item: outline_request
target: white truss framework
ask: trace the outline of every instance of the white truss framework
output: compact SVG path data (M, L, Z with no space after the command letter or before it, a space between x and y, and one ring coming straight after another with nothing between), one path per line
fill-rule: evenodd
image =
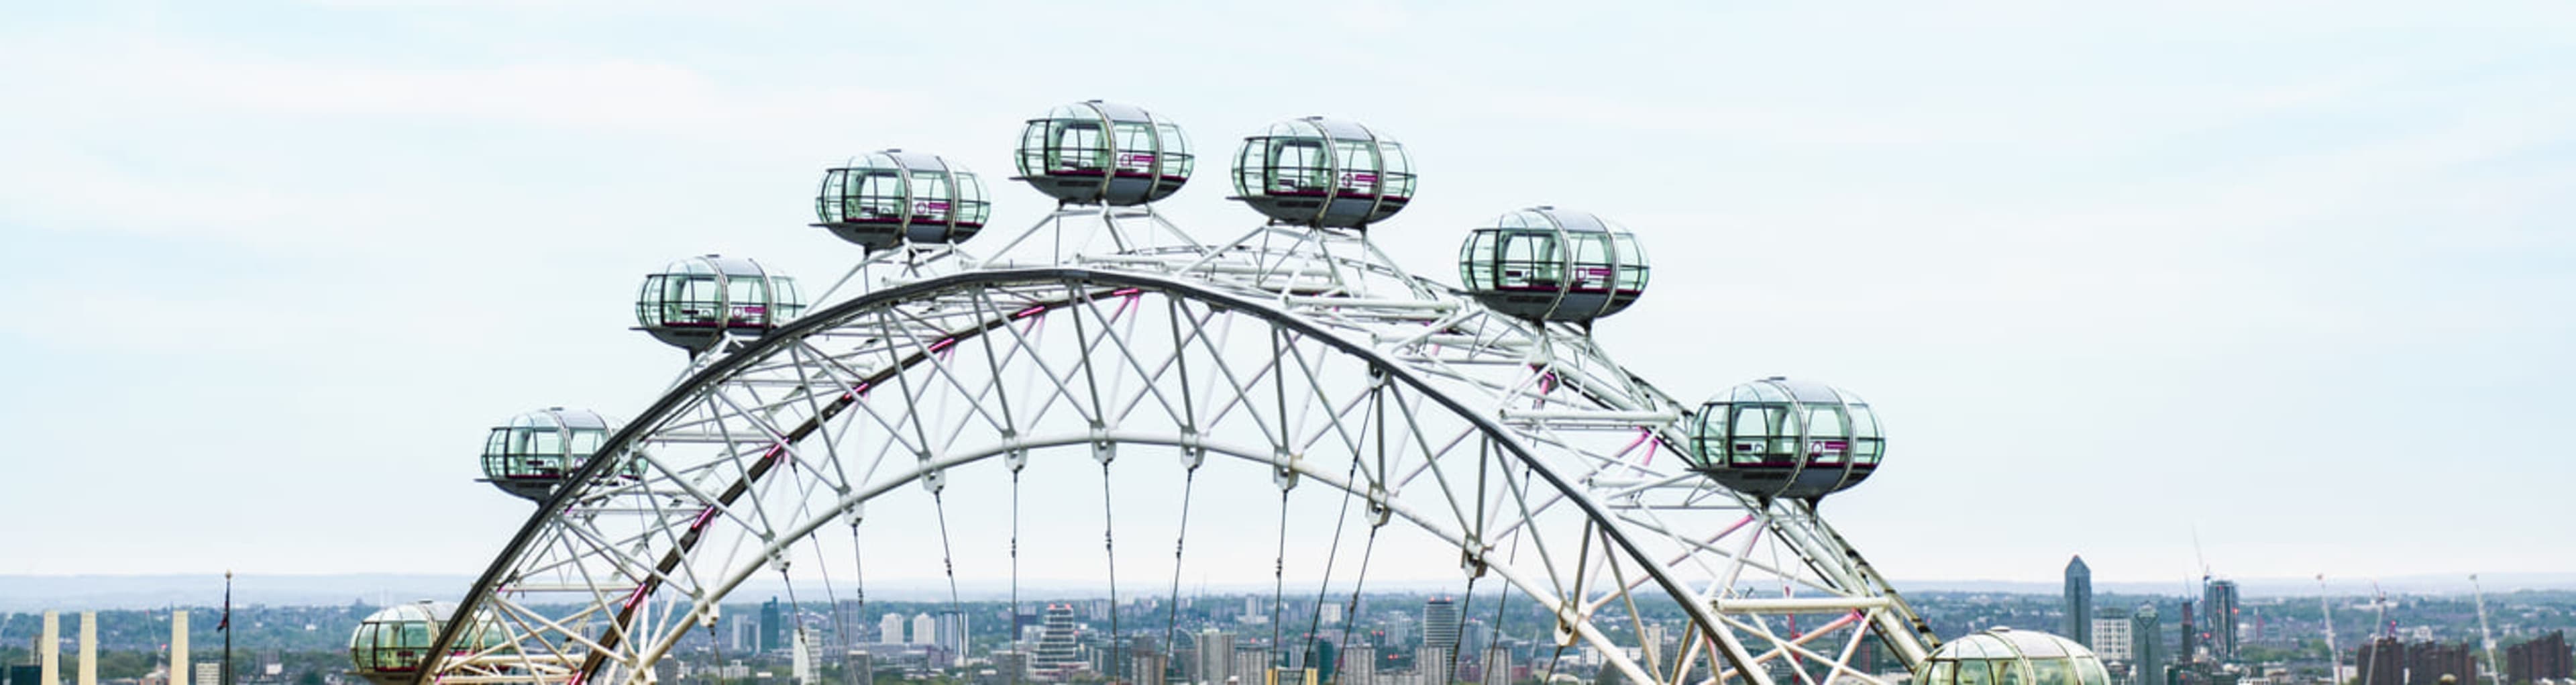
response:
M1895 664L1914 665L1936 641L1889 585L1805 502L1755 500L1692 471L1681 430L1691 409L1622 368L1580 330L1501 317L1442 285L1405 273L1357 234L1263 226L1225 244L1141 246L1120 236L1109 254L1049 252L1031 267L951 251L878 253L853 273L867 290L724 354L709 354L624 430L519 532L459 608L510 636L485 649L441 653L425 682L654 682L655 665L693 630L713 627L721 601L755 577L778 574L842 526L863 537L870 503L913 484L947 499L953 475L997 457L1014 478L1030 460L1087 457L1100 463L1104 489L1148 471L1224 472L1268 480L1282 491L1281 546L1285 555L1288 489L1320 486L1355 504L1357 526L1392 525L1458 551L1463 574L1490 578L1554 616L1557 652L1585 648L1634 683L1885 684L1855 662L1867 636L1877 635ZM1654 642L1640 604L1683 607L1688 625L1673 647ZM1012 244L1026 243L1083 218L1063 211ZM1129 224L1180 232L1145 212L1127 215ZM1334 554L1323 569L1349 577L1350 560ZM1181 459L1121 460L1132 453L1177 454Z

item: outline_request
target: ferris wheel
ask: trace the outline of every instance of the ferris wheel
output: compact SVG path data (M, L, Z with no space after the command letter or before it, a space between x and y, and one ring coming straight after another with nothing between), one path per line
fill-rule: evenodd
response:
M812 664L917 641L933 667L975 666L1015 682L1418 685L1602 678L1638 683L1885 684L1878 673L1921 664L1938 642L1880 574L1817 513L1817 500L1863 481L1879 464L1884 436L1869 404L1824 383L1768 377L1686 403L1618 365L1589 331L1643 295L1651 272L1638 234L1593 213L1549 206L1513 210L1464 233L1456 286L1396 266L1368 237L1412 200L1418 180L1402 144L1357 122L1312 117L1279 121L1244 139L1229 167L1233 196L1265 217L1247 228L1193 235L1153 210L1191 178L1197 160L1179 126L1138 107L1094 101L1061 106L1026 124L1014 177L1059 201L1056 211L1017 233L987 229L990 201L980 176L939 155L888 149L828 169L816 197L817 227L865 250L859 262L808 306L797 283L748 259L696 256L647 277L636 307L641 329L692 354L678 380L626 422L554 407L495 427L482 456L488 479L540 507L408 661L360 669L381 683L649 683L691 678L684 665L739 661L746 650L717 634L750 604L781 600L796 679L820 681ZM935 618L937 639L889 639L868 604L898 592L952 609ZM1365 618L1422 611L1421 640L1397 643L1369 635ZM1454 615L1372 599L1397 590L1444 595ZM1203 615L1210 587L1254 599L1220 620ZM1105 603L1074 628L1067 598Z

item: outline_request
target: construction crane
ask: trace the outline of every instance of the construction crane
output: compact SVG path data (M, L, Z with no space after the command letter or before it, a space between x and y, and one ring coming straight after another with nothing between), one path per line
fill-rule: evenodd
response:
M2323 573L2315 575L2320 589L2320 601L2323 612L2325 641L2328 648L2328 660L2330 680L2334 685L2342 685L2343 681L2333 617L2331 610L2331 596L2326 590Z
M2363 658L2360 652L2355 652L2360 679L2360 685L2372 685L2372 668L2379 659L2379 651L2388 644L2375 638L2367 643L2371 645L2372 653L2369 658ZM2373 590L2373 604L2377 611L2377 622L2379 626L2384 626L2388 637L2393 638L2394 632L2393 625L2388 624L2386 616L2388 605L2385 593L2381 588L2377 580L2373 579L2371 583ZM2384 629L2375 626L2371 632L2378 632Z
M2480 622L2482 645L2486 658L2487 675L2495 685L2503 685L2503 675L2497 669L2495 650L2496 643L2489 626L2488 615L2483 600L2483 593L2476 574L2470 574L2468 578L2472 581L2473 593Z

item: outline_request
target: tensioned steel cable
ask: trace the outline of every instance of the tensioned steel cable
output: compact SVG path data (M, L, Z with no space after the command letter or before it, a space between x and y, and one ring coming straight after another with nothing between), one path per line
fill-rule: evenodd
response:
M1178 601L1178 589L1181 578L1183 551L1185 547L1187 526L1197 465L1191 464L1185 474L1184 496L1181 505L1179 532L1176 536L1174 570L1167 616L1167 627L1163 653L1167 655L1173 653L1176 646L1176 637Z
M1013 463L1011 470L1012 503L1011 512L1011 534L1009 543L1010 565L1010 616L1005 640L1014 641L1018 639L1020 609L1019 590L1019 535L1021 492L1020 484L1021 464ZM1008 677L1011 683L1019 683L1023 669L1015 668Z
M1314 645L1320 631L1320 620L1338 552L1338 548L1348 517L1352 488L1345 487L1343 500L1339 509L1333 536L1328 552L1322 581L1319 585L1317 598L1302 652L1310 663L1314 656ZM1353 454L1350 466L1345 475L1344 483L1355 483L1360 460L1359 454ZM1376 409L1381 396L1380 388L1371 392L1370 399L1372 409Z
M1272 650L1278 650L1281 644L1281 622L1284 594L1284 566L1285 536L1288 519L1289 489L1283 486L1280 501L1280 514L1278 530L1278 551L1274 561L1274 594L1273 609L1270 622L1273 627L1273 635L1270 643ZM1273 656L1274 663L1264 667L1268 668L1275 667L1277 656Z
M944 504L944 496L941 492L933 490L934 506L937 516L943 550L943 564L947 577L951 598L951 612L953 616L963 616L962 608L959 602L948 527L945 519Z
M1104 549L1108 567L1110 631L1109 648L1111 654L1107 661L1113 670L1118 657L1120 633L1118 616L1119 612L1116 581L1116 562L1114 552L1114 508L1111 496L1110 462L1102 461L1103 482L1104 528Z

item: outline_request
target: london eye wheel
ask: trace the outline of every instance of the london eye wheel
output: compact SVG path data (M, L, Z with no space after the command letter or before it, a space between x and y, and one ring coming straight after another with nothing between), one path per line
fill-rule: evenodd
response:
M1203 239L1169 222L1149 205L1188 179L1190 154L1176 127L1134 108L1085 102L1032 121L1021 145L1021 176L1063 202L1054 214L980 252L958 242L962 168L914 163L881 175L861 163L833 170L817 209L838 233L870 248L856 268L801 316L781 278L716 258L650 280L638 316L693 353L688 371L556 483L534 485L542 504L461 601L419 672L422 683L657 682L695 679L765 655L787 655L791 680L869 682L855 655L984 673L1001 681L1421 684L1596 678L1641 683L1870 684L1921 661L1937 641L1884 580L1816 513L1816 499L1865 477L1879 453L1875 417L1847 397L1818 402L1807 385L1769 380L1706 404L1681 401L1620 366L1588 334L1594 319L1623 307L1644 289L1642 250L1624 228L1552 206L1513 213L1466 238L1462 288L1413 274L1376 249L1368 232L1411 198L1414 177L1402 147L1358 124L1301 118L1249 138L1235 162L1235 192L1270 220ZM1212 596L1239 596L1244 607L1211 613ZM1419 628L1390 639L1371 618ZM1441 598L1404 605L1382 597L1409 592ZM748 641L733 629L764 603ZM925 608L913 621L879 608Z

